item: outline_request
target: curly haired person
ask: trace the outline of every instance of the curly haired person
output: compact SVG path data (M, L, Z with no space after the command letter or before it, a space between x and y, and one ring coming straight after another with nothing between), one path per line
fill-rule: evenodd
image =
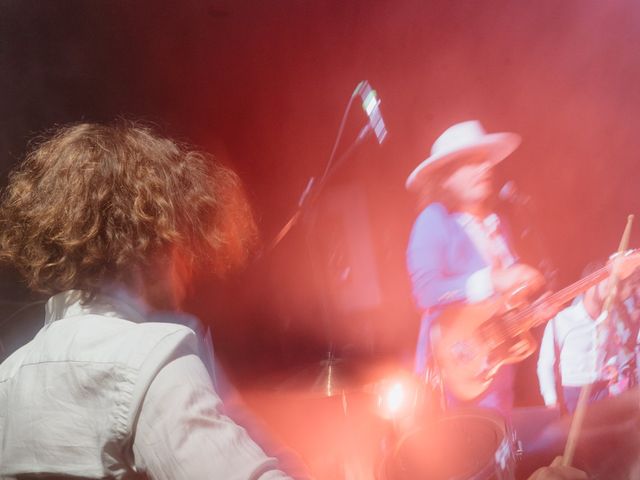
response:
M213 159L154 133L150 128L122 120L110 125L82 124L63 127L41 140L11 176L0 205L0 258L16 267L31 289L51 295L47 303L45 325L32 340L0 364L0 478L41 478L262 479L287 478L273 458L268 457L243 429L225 415L222 401L200 356L194 332L181 324L180 305L196 263L208 263L221 272L245 260L256 233L251 211L236 175ZM169 311L176 322L165 322Z

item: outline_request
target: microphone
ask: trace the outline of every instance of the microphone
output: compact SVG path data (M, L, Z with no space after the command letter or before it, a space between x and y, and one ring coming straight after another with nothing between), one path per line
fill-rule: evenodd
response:
M498 197L501 201L505 201L519 206L528 206L531 201L531 197L523 192L519 191L514 181L509 180L501 188L498 193Z
M380 101L375 90L371 86L367 80L364 80L359 83L354 92L354 95L359 94L362 100L362 107L369 119L369 123L360 133L357 140L361 140L369 131L373 131L379 144L382 144L387 135L387 132L383 118L379 107Z

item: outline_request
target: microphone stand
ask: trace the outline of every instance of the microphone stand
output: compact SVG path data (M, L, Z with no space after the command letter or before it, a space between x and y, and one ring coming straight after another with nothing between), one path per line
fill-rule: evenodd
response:
M302 218L306 216L316 203L328 181L338 168L354 153L356 149L369 135L373 133L372 127L368 124L361 129L358 136L333 164L333 167L325 173L318 183L314 176L310 177L305 188L300 197L296 210L280 229L268 246L267 251L275 249L297 223Z
M320 180L315 183L315 177L310 178L298 202L298 207L296 211L280 230L269 246L268 251L276 247L306 211L310 209L317 199L332 173L336 171L364 140L370 133L374 133L380 145L388 135L379 108L380 100L368 81L364 80L358 83L351 96L343 114L334 145ZM347 117L356 95L361 95L363 101L362 105L368 117L368 122L360 131L356 138L335 162L334 160L344 129Z
M300 197L296 210L280 229L268 246L266 251L270 252L274 250L297 224L303 219L310 220L321 195L330 178L339 168L371 134L376 134L369 122L362 128L354 141L334 160L345 122L348 113L354 98L360 88L359 84L348 104L344 114L332 152L320 180L316 181L315 177L310 177L305 188ZM322 300L323 320L328 347L327 355L325 359L321 361L321 370L314 380L312 389L320 390L324 396L332 396L343 392L339 389L345 380L339 376L336 365L342 361L336 357L334 340L329 318L329 309L326 296L323 289ZM311 229L307 228L305 234L305 244L310 266L316 285L320 284L318 277L318 267L311 252Z

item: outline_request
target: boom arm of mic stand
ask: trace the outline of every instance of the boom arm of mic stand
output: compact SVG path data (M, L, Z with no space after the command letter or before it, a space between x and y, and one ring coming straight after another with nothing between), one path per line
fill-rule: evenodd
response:
M328 180L339 167L355 150L364 140L369 134L375 133L368 123L360 132L355 141L343 152L330 169L315 185L311 179L302 195L297 208L294 213L279 231L269 245L266 251L272 251L286 236L298 222L315 204Z

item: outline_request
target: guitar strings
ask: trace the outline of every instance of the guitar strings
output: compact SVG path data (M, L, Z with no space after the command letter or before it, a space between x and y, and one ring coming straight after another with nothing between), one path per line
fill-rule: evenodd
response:
M561 303L565 303L581 292L605 278L609 273L609 266L605 266L588 275L569 286L551 295L543 301L543 304ZM541 305L531 305L506 318L507 326L501 331L502 335L498 335L498 343L502 343L506 340L522 332L522 326L520 322L527 319L533 318L535 312ZM531 326L524 329L525 330L531 329L536 322L534 318Z

